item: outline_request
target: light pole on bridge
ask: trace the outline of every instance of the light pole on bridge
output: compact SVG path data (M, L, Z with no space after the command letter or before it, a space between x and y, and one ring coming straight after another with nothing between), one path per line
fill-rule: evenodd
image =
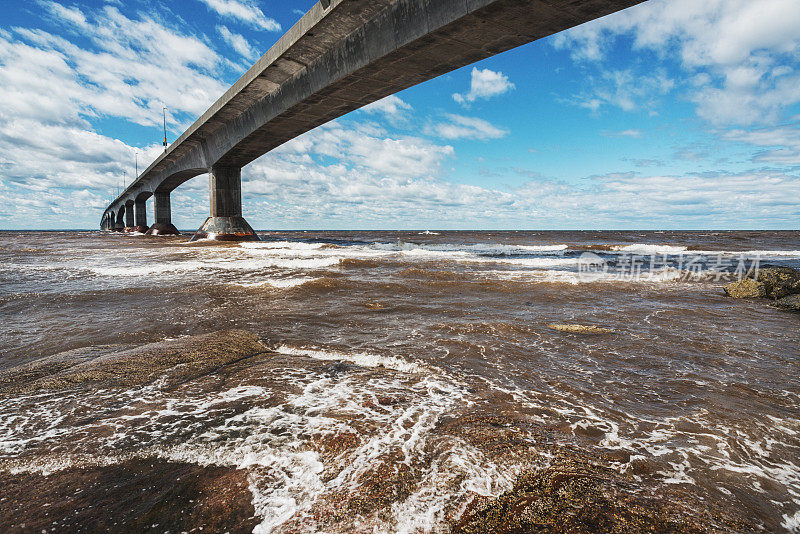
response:
M166 124L166 107L162 107L163 117L164 135L163 142L164 152L168 151L167 150L167 145Z

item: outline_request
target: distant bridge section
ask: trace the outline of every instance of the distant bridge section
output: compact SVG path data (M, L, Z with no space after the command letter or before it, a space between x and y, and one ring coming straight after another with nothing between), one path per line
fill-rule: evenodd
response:
M466 65L628 7L644 0L322 0L297 22L285 35L116 199L106 208L100 225L107 230L135 229L155 234L177 232L171 224L170 193L182 183L200 174L209 173L211 214L192 239L207 238L227 240L259 239L242 216L241 168L280 145L320 125L377 100ZM154 196L155 223L148 229L144 202Z

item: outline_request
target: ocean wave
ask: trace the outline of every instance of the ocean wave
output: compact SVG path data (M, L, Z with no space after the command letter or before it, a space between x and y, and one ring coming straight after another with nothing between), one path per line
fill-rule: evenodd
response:
M299 250L317 250L330 245L323 243L313 243L290 241L277 241L263 242L244 242L240 244L240 247L246 249L276 249Z
M749 251L723 251L722 254L729 255L740 255L750 257L759 257L763 258L770 257L783 257L800 258L800 250L753 250ZM720 252L711 251L707 251L708 254L717 254Z
M632 253L649 255L676 254L680 254L684 253L688 250L688 246L661 245L636 243L638 244L622 245L616 245L611 247L611 251L627 252Z
M496 243L450 244L420 244L403 242L395 243L375 243L372 247L379 250L392 251L415 255L434 254L438 253L455 255L472 254L491 256L516 255L529 255L533 253L560 253L568 249L568 245L564 244L544 245L515 245Z
M292 288L314 281L320 280L320 278L306 277L298 277L294 278L290 278L270 279L247 282L239 281L230 283L232 285L248 288L267 287L282 289Z
M558 267L573 266L577 265L581 262L581 258L518 258L496 257L489 258L485 257L474 257L460 260L460 261L478 263L490 263L516 265L537 268Z
M573 285L592 283L662 283L675 282L690 276L696 277L697 273L670 268L651 271L641 271L636 277L617 272L581 273L567 270L543 269L517 270L498 270L484 271L481 275L486 278L497 280L520 282L547 283L563 283Z
M800 258L800 250L743 250L739 251L729 250L696 250L687 246L667 245L645 244L633 244L629 245L615 245L608 247L611 251L628 253L642 255L656 255L715 256L719 255L726 256L740 256L750 258L762 257L760 258L775 257ZM604 248L598 246L596 250L601 250ZM590 245L587 250L593 250Z
M329 351L317 348L299 348L282 345L274 349L274 351L281 354L307 357L320 360L346 361L364 367L381 367L409 373L420 373L424 372L426 368L418 363L410 362L404 359L392 356L385 356L367 353L358 352L354 353L348 353Z
M258 257L235 257L219 255L213 255L200 260L174 261L146 263L141 265L121 266L91 266L86 269L100 276L111 277L140 277L156 275L184 274L188 272L206 270L237 271L255 271L266 268L275 268L309 270L337 266L342 258L341 256L333 256L298 258L274 256Z
M137 265L125 265L93 266L85 267L85 269L100 276L109 277L140 277L159 274L168 274L173 273L178 274L215 267L207 262L196 260L190 260L178 262L168 262L148 263Z

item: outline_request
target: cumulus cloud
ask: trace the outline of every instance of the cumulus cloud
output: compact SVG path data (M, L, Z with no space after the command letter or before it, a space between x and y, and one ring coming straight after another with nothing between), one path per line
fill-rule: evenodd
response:
M471 139L480 140L497 139L508 135L508 131L498 127L483 119L475 117L469 117L456 114L446 114L447 121L437 123L427 128L426 132L431 135L435 135L443 138L452 140L461 139Z
M219 25L221 26L217 26L217 30L225 42L240 55L246 59L253 61L259 57L258 53L242 35L232 32L225 26Z
M10 108L27 107L26 113L37 114L42 121L69 114L74 118L102 116L120 117L141 125L157 125L160 121L162 105L166 105L174 119L185 112L187 121L201 114L228 87L217 78L223 62L221 57L198 37L182 34L150 18L130 19L113 7L108 6L92 14L90 20L80 26L81 36L91 41L91 47L80 47L61 37L39 30L14 28L15 36L0 39L0 60L11 85L2 87L11 93ZM59 13L58 4L48 3L48 7ZM31 74L38 69L37 76Z
M778 120L784 111L800 101L800 79L798 55L800 48L800 11L795 0L710 0L699 2L692 0L651 0L640 5L557 35L552 41L556 47L569 50L575 60L585 62L603 61L618 35L632 35L634 50L653 53L662 58L674 58L692 80L689 89L689 98L696 104L698 115L716 126L764 124ZM649 76L648 72L639 72L637 78Z
M795 174L764 170L739 173L664 175L616 173L590 177L574 184L543 178L520 169L506 171L535 178L517 187L497 187L462 184L436 179L441 167L449 157L449 150L412 139L394 141L408 144L401 157L375 164L358 156L347 156L354 145L363 144L362 153L383 142L350 126L333 124L312 132L262 158L244 170L243 195L254 224L289 227L310 227L317 221L347 227L355 220L371 226L393 228L426 224L442 227L527 227L560 228L594 226L644 228L670 227L674 228L795 226L800 214L800 205L795 200L800 194L800 178ZM432 155L426 162L403 174L397 172L413 162L421 149ZM345 155L342 159L326 159L329 154Z
M293 228L313 227L315 223L352 228L355 220L366 226L391 228L425 225L444 227L532 227L555 228L596 226L641 228L756 227L793 227L800 216L800 175L764 169L735 173L691 173L679 175L647 174L628 172L592 176L574 183L561 182L523 169L497 170L497 184L516 181L503 178L525 177L528 181L519 186L500 186L463 184L442 179L455 153L453 148L414 137L389 137L387 133L340 119L301 136L245 167L243 189L248 215L256 225Z
M509 81L508 77L501 72L496 72L489 69L480 69L473 67L471 74L471 80L469 92L463 93L456 93L452 95L454 100L461 104L467 104L473 102L478 99L486 99L503 94L514 88L514 84Z
M97 119L108 118L148 126L160 125L162 104L170 108L170 122L187 122L204 111L227 87L216 77L223 63L219 55L197 37L182 34L150 18L129 19L112 6L85 12L50 2L42 3L51 15L78 32L90 44L79 47L67 39L37 29L15 28L0 34L0 147L0 182L5 206L0 218L17 221L36 210L41 210L40 216L26 219L47 226L48 216L53 216L51 227L64 226L63 209L74 218L76 213L91 214L91 207L101 211L115 195L120 183L132 181L134 173L134 151L138 150L141 170L160 153L156 133L150 146L136 149L122 141L96 131L92 125ZM77 200L81 201L80 210L73 209Z
M253 2L248 0L198 0L209 8L221 16L227 18L233 19L251 26L269 31L280 31L281 27L279 23L273 19L266 17L262 10Z
M410 136L400 137L388 136L384 130L373 130L368 127L345 127L336 121L316 129L288 142L274 152L275 154L296 163L306 162L315 156L337 159L338 164L372 173L381 178L392 176L403 179L411 177L436 175L443 160L455 154L451 145L439 145L420 138Z

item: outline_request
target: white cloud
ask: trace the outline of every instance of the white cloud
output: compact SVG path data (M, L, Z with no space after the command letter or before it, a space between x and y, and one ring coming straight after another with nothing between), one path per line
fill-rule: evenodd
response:
M600 175L572 184L538 178L518 187L474 186L436 179L452 150L415 139L386 140L337 122L307 134L256 161L244 171L243 191L249 219L258 226L311 227L318 221L334 226L353 227L355 221L369 226L398 228L407 225L436 225L440 227L537 227L550 228L607 226L695 228L702 227L794 227L800 215L800 177L788 173L759 171L735 174L641 175L634 173ZM522 170L506 170L510 173L524 174ZM424 164L415 163L425 153ZM363 154L374 154L374 158L365 158ZM384 145L387 151L375 150Z
M83 28L88 27L86 19L83 13L78 9L74 7L70 8L53 2L51 3L45 3L55 17L61 21Z
M657 72L651 75L636 75L630 70L606 70L598 77L589 77L590 91L575 96L569 101L592 111L597 111L605 105L615 106L630 112L645 109L653 109L658 102L657 98L670 92L674 86L674 82L662 72Z
M508 131L495 126L485 120L475 117L470 117L454 114L446 114L448 121L438 123L427 128L426 132L432 135L436 135L445 139L471 139L484 140L501 138L508 135Z
M608 217L619 212L619 206L625 206L632 218L647 220L648 215L659 224L672 221L674 226L686 227L686 222L699 219L720 227L761 227L764 221L781 222L786 225L796 226L792 219L800 215L800 207L794 199L800 194L800 177L778 172L755 171L747 173L704 175L667 176L609 175L596 178L595 200L585 199L589 208Z
M581 61L601 61L618 35L633 34L635 50L655 52L659 57L674 58L690 76L694 75L690 96L697 106L698 115L716 125L769 123L779 119L784 111L800 101L800 74L797 69L800 46L800 8L795 0L708 0L701 2L694 0L651 0L632 8L558 34L553 41L556 47L569 49L575 59Z
M401 116L412 109L412 106L395 95L391 95L361 108L361 111L374 114L379 113L388 117L392 117L396 118Z
M779 126L748 131L739 129L726 132L723 137L728 140L761 147L765 149L755 155L752 161L785 165L800 165L800 128L793 126Z
M222 37L224 41L240 55L249 60L253 61L259 57L258 53L242 35L232 32L225 26L220 25L216 28Z
M86 12L52 3L43 3L50 13L90 43L82 49L66 39L40 30L19 28L0 34L0 147L0 189L6 204L0 216L5 221L36 221L37 225L64 226L66 212L72 218L93 217L92 208L99 214L114 196L123 179L129 183L134 173L134 148L121 141L93 130L92 122L101 116L151 126L160 126L162 101L169 107L171 116L186 121L203 112L226 87L218 78L222 62L220 57L200 39L183 34L148 18L133 21L112 7ZM138 152L141 170L160 153L159 134L153 133L153 144ZM39 217L24 219L36 210L40 210Z
M435 175L444 159L454 155L454 149L448 145L438 145L417 137L387 137L384 131L360 127L356 128L346 128L336 121L320 127L290 141L275 151L277 155L296 163L307 163L312 156L319 156L336 159L339 164L369 172L380 178L391 177L404 178Z
M273 19L266 17L262 11L255 3L248 0L199 0L221 16L237 20L257 28L261 28L270 31L280 31L281 27L279 23Z
M108 115L123 118L142 125L160 124L161 107L167 105L173 122L183 112L187 122L199 115L228 87L218 79L222 58L199 38L182 34L151 19L131 20L114 8L108 6L92 14L91 20L79 28L83 37L90 40L93 50L79 47L65 39L40 30L13 29L20 40L4 39L0 40L0 61L3 65L4 75L10 84L0 88L12 94L8 105L28 108L26 112L48 121L58 120L67 113L76 121L78 116L89 117ZM58 11L56 3L45 4ZM37 77L31 73L38 69Z
M473 102L477 99L487 99L504 93L514 88L514 84L510 82L507 76L500 72L496 72L489 69L480 69L473 67L471 74L470 90L466 93L462 94L458 93L453 94L453 99L460 104L465 104Z
M628 130L616 131L606 131L601 134L610 137L625 137L638 138L642 137L643 133L641 130L633 129L626 129Z

